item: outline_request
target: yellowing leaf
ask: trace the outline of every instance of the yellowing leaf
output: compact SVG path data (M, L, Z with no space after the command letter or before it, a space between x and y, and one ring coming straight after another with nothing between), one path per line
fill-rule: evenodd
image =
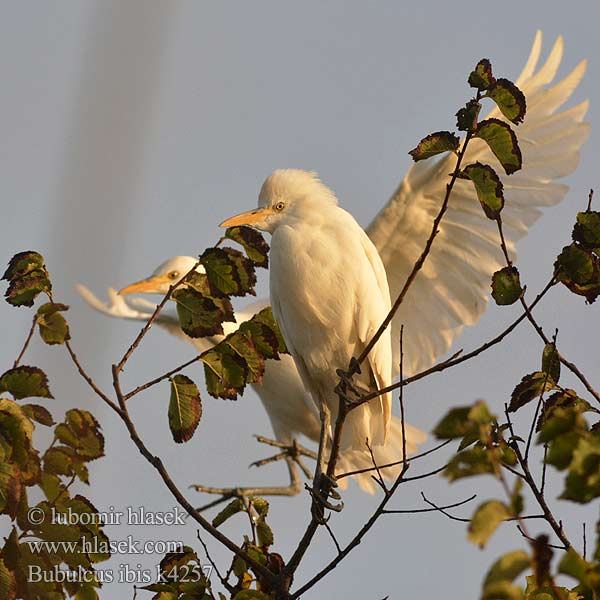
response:
M496 80L493 75L490 61L484 58L480 60L469 76L468 82L471 87L476 88L480 91L483 91L488 89L495 84Z
M6 371L0 378L0 392L7 391L12 394L15 399L20 399L28 397L38 397L53 398L48 386L48 380L46 375L42 370L37 367L25 366L19 366Z
M522 154L515 133L507 123L498 119L490 118L478 124L475 135L486 142L498 160L502 165L507 175L509 175L522 168Z
M476 162L465 167L461 172L459 176L464 179L469 179L473 182L478 198L487 217L492 220L497 220L504 205L503 185L495 171L491 166Z
M468 539L473 543L483 548L486 544L497 528L502 522L511 516L509 509L505 504L496 500L490 500L479 506L475 512L468 527Z
M171 393L168 412L169 425L173 438L176 443L181 443L189 441L193 435L200 421L202 413L202 408L199 390L194 382L184 375L178 374L171 379Z
M459 138L455 135L447 131L440 131L431 134L422 139L416 147L409 152L415 162L426 159L444 152L457 150L460 142Z
M513 266L507 266L494 273L492 279L492 295L497 305L510 305L517 301L521 296L523 292L520 282L519 273L518 269Z
M268 258L269 246L260 232L252 228L245 226L237 226L226 229L225 237L235 241L242 245L249 259L253 261L256 265L264 268L268 268Z
M500 77L491 88L487 91L487 97L491 98L496 104L505 117L513 123L518 124L522 122L526 113L526 103L525 96L515 84L508 80Z

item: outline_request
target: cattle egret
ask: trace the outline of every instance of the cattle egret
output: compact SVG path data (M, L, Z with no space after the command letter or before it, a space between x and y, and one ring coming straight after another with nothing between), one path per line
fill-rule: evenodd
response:
M266 179L260 192L258 209L229 218L220 227L247 225L271 233L270 268L270 297L272 310L305 387L309 391L320 412L321 428L319 459L315 476L316 486L324 469L327 441L331 434L331 422L337 418L339 400L335 390L339 379L336 370L347 368L352 358L361 354L389 312L390 298L386 274L376 249L366 234L350 214L340 207L334 194L312 173L294 169L277 170ZM340 449L366 452L369 445L384 446L390 421L392 397L388 391L348 413L342 431ZM354 385L368 394L392 384L392 355L390 331L388 327L374 345L354 379Z
M279 361L266 360L262 383L250 384L259 397L267 413L276 439L288 446L301 435L314 442L319 442L320 425L313 402L303 386L291 355L281 355ZM178 256L164 262L147 278L125 287L118 293L110 287L108 291L108 302L101 301L87 287L80 284L76 286L79 293L90 306L107 316L136 321L147 321L157 305L140 298L124 299L123 295L132 293L165 294L169 288L191 270L197 262L196 258L188 256ZM175 312L166 307L157 317L155 324L172 335L191 344L200 352L206 351L221 340L222 336L207 338L191 338L182 331ZM400 460L402 456L402 428L400 419L393 416L388 441L385 448L377 447L373 449L377 464L382 465ZM369 452L343 452L338 461L338 473L373 467ZM249 319L269 304L266 300L258 300L236 311L236 323L223 322L225 336L235 331L239 323ZM426 434L407 424L405 428L407 453L414 453ZM353 476L363 490L373 493L376 487L369 473ZM396 468L382 469L383 476L389 479L397 472ZM339 483L344 488L345 479Z

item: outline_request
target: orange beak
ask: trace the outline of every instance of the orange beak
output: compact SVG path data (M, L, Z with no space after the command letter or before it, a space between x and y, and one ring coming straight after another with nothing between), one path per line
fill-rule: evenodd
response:
M266 207L264 208L259 208L236 215L229 218L222 222L219 226L224 228L245 225L251 226L257 223L264 221L265 217L276 213L271 207Z
M162 275L158 276L153 276L131 284L119 290L118 295L126 295L136 293L161 293L161 286L172 283L172 280L166 275Z

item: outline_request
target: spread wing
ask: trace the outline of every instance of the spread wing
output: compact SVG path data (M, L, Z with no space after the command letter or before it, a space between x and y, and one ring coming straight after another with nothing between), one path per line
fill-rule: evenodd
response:
M481 317L487 305L492 273L505 265L499 248L496 224L484 216L471 182L457 179L450 201L450 205L430 254L395 317L392 328L395 370L399 361L398 341L400 326L404 323L405 373L410 374L430 366L436 358L446 353L465 325L472 325ZM492 165L503 178L506 203L502 217L509 250L514 255L515 244L539 217L543 207L557 204L565 197L568 187L555 181L572 172L578 164L580 148L588 135L589 125L583 122L588 106L587 101L565 110L561 109L583 78L587 61L583 61L559 83L553 82L563 54L563 40L558 38L544 65L537 70L542 38L538 30L528 62L516 83L526 96L527 112L524 122L516 130L523 156L523 169L508 177L504 175L501 167L483 140L476 139L470 144L463 165L478 160ZM442 202L448 177L454 166L454 156L448 156L440 160L419 162L412 166L391 199L366 230L378 250L387 271L392 301L396 298L429 236L433 220ZM506 120L496 108L489 116Z

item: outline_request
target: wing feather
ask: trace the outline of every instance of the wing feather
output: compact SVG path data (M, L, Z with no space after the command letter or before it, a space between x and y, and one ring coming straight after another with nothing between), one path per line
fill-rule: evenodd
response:
M401 324L405 323L405 373L413 373L429 366L441 355L446 353L464 326L474 324L482 315L488 302L491 274L503 265L495 223L484 217L471 182L458 180L454 189L450 205L428 259L412 286L392 325L392 339L397 341ZM563 39L558 37L545 63L538 69L543 35L537 32L530 55L517 83L526 96L528 109L525 120L516 130L523 156L523 169L510 177L502 176L503 170L484 141L473 139L465 158L466 164L478 160L490 164L501 174L505 190L506 206L503 212L503 220L509 251L514 256L515 244L539 218L543 207L558 204L565 196L569 187L554 180L574 172L579 160L579 152L589 133L589 125L584 120L589 104L586 100L565 110L560 110L584 77L586 61L582 61L561 81L553 83L563 55ZM454 158L450 156L436 161L423 161L413 165L391 199L366 230L378 250L387 272L392 300L396 297L422 250L443 199L448 176L454 166ZM489 116L505 120L498 109L494 107ZM399 349L394 341L394 365L397 370Z

